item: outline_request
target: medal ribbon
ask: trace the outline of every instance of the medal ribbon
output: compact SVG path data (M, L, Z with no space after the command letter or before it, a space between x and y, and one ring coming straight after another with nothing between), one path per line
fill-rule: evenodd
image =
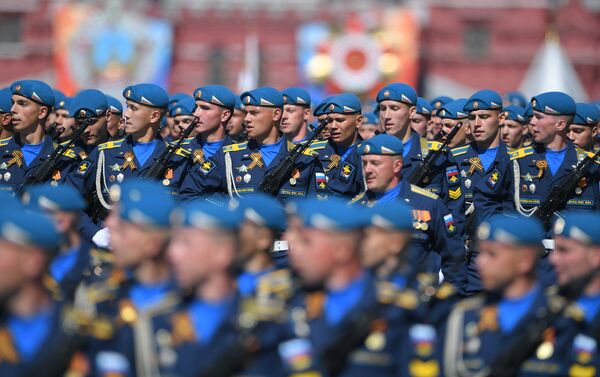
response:
M328 165L325 170L327 172L339 166L339 163L341 159L340 155L334 154L330 156L330 161Z
M548 167L548 162L545 160L539 160L537 161L536 162L536 166L538 169L538 173L536 176L536 178L540 178L543 176L544 172Z
M136 168L134 161L134 155L133 153L129 151L124 154L125 162L122 164L121 169L125 170L126 169L129 167L131 170L135 170Z
M258 152L256 153L254 153L250 154L250 159L251 157L252 161L248 166L248 170L250 170L257 166L261 168L265 167L264 166L264 163L263 163L261 154Z
M205 159L203 150L194 150L193 155L193 164L200 163L200 164L204 163Z
M479 170L481 172L483 171L483 167L481 161L479 157L474 157L469 159L470 166L469 171L469 175L472 175L475 170Z
M12 154L13 158L12 158L8 161L7 162L7 168L16 163L19 168L22 167L23 163L22 158L23 158L23 154L22 151L18 150L15 151L13 151Z

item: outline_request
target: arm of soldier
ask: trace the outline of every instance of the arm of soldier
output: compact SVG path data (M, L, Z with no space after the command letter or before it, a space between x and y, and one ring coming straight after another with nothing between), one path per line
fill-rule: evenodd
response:
M434 250L439 251L442 262L442 272L446 281L454 286L459 292L463 292L466 281L465 247L464 230L464 223L456 219L446 205L440 199L436 203L433 217L437 222L435 229L432 233Z
M220 149L216 154L209 158L202 161L191 161L185 173L179 196L179 200L183 202L191 201L205 195L208 195L215 192L226 192L226 176L224 155Z

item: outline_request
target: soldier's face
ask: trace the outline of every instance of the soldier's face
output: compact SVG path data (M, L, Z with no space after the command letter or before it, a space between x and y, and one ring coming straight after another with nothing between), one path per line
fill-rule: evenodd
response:
M358 128L360 128L362 121L362 116L354 114L348 115L334 113L328 116L333 120L328 126L329 132L329 137L334 143L349 146L356 138Z
M428 123L430 122L429 118L421 114L416 113L410 117L410 127L417 133L422 137L426 137L427 133Z
M379 103L380 112L379 114L381 123L386 133L395 136L402 136L406 131L409 126L411 116L415 114L416 108L400 102L388 100L386 100Z
M145 133L152 124L158 124L162 116L160 110L147 106L141 105L132 101L127 101L127 106L124 112L125 124L125 134L132 135L143 133Z
M498 132L499 125L505 116L497 110L476 110L469 113L469 122L471 134L475 142L482 143L489 142L499 137Z
M571 124L569 127L568 138L574 142L578 146L586 150L590 150L593 149L594 142L594 138L596 135L596 127L591 127L591 126Z
M68 110L57 110L55 119L56 127L62 129L61 135L60 136L61 140L70 139L74 133L75 126L75 122L74 118L69 116Z
M12 120L15 132L20 132L35 126L39 121L45 118L48 114L49 109L45 106L43 106L27 98L17 95L12 95L12 100L13 104L11 108Z
M294 244L289 254L291 263L293 268L302 278L307 284L319 284L325 281L325 280L336 266L338 257L335 255L339 250L341 238L340 234L319 229L302 227L298 235L294 239Z
M245 128L250 139L258 139L267 137L273 131L273 125L280 121L282 112L282 109L256 106L246 106L246 114L244 120Z
M555 245L555 251L549 255L550 261L556 271L559 283L563 284L584 276L600 265L600 247L594 247L586 245L576 240L560 236L554 237Z
M330 138L330 134L329 125L325 127L321 133L321 137L324 139L328 139ZM319 123L325 120L328 116L329 115L326 114L318 116L318 121Z
M398 255L404 248L408 241L410 234L406 232L391 231L378 227L373 226L365 229L363 238L361 244L361 258L363 266L370 268L378 266L387 262L390 264L396 264Z
M284 105L282 120L280 124L280 129L282 133L287 134L296 134L304 125L308 120L310 113L309 109L305 107L296 105Z
M362 124L358 129L359 134L363 140L367 140L380 133L381 133L381 128L379 125L373 124Z
M117 113L111 112L110 118L107 123L107 130L109 135L114 138L118 136L119 132L119 124L122 118L120 113Z
M442 128L442 120L441 118L436 116L432 116L431 121L428 125L427 134L427 138L428 140L432 140L435 138Z
M223 107L203 101L196 101L197 106L194 114L198 119L198 123L196 126L196 132L200 134L210 134L214 132L226 122L231 114L231 110L225 109Z
M273 233L269 229L257 225L250 221L246 220L242 224L240 228L240 245L238 257L244 262L248 260L258 253L268 253L272 246L274 241Z
M557 134L566 127L566 123L564 119L560 117L546 114L534 110L534 114L530 122L532 135L533 139L536 143L545 145L552 142Z
M35 250L32 248L26 248L4 240L0 240L0 302L4 301L8 298L22 286L27 281L38 277L44 269L44 258L40 251Z
M394 187L399 183L402 166L402 159L397 156L371 155L364 155L362 158L363 169L367 187L371 192L384 192Z
M182 134L189 126L193 121L195 116L180 115L173 118L173 126L171 130L171 136L176 140L180 138ZM198 125L195 129L196 130L198 129Z
M503 124L501 125L500 130L501 140L505 143L512 148L516 148L520 147L523 140L528 130L526 126L516 121L512 120L504 120Z
M535 268L537 257L535 249L528 247L517 247L493 241L481 241L479 244L479 253L476 259L476 263L484 289L491 291L502 290L516 279L523 276L531 273Z
M107 123L108 119L110 119L110 113L106 111L106 114L99 116L93 123L89 125L83 133L82 138L85 144L90 146L97 145L106 141L108 136ZM77 126L81 126L81 121L77 120Z
M227 134L231 136L236 137L241 134L244 130L244 124L245 112L239 109L235 109L233 115L229 120L226 126L226 130Z
M54 220L55 226L56 224L56 229L59 233L64 234L72 230L77 230L77 224L78 214L73 212L60 211L56 211L51 214Z

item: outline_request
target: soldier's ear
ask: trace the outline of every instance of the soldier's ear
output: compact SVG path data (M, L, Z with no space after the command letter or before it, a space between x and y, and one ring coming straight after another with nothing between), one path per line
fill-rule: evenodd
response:
M163 112L162 111L158 109L153 109L155 110L152 110L150 115L150 119L149 119L151 124L159 124L162 117Z
M4 128L4 126L8 126L11 122L12 118L12 114L10 113L11 112L3 114L3 115L1 119L1 124Z
M111 112L110 111L106 111L105 118L106 116L106 122L109 123L111 119L112 115L113 116Z
M409 109L410 117L414 116L416 113L416 106L411 106Z
M393 169L395 174L397 175L401 172L403 164L402 158L400 157L399 157L395 159L393 163Z
M499 123L502 124L503 124L506 118L506 112L501 111L499 114L498 119L499 117Z
M568 133L568 124L565 118L559 117L558 119L557 117L557 122L555 123L555 127L557 131L561 132L566 130Z
M38 119L44 119L48 117L50 112L50 108L46 106L40 106L40 113L39 111Z
M592 127L592 136L595 138L597 134L597 126L593 126L595 127Z
M358 128L362 125L363 121L363 117L362 114L358 114L356 117L355 123L357 128Z
M311 112L310 108L305 108L303 112L303 117L305 121L308 121L310 118Z
M272 117L273 121L277 122L281 120L283 112L283 109L281 108L274 108L272 114L273 114Z
M228 122L231 117L233 113L233 111L229 109L225 109L221 114L221 122L224 123Z

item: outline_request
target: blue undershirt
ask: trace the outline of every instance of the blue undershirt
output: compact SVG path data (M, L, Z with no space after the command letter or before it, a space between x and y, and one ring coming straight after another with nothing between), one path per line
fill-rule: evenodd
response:
M344 150L342 154L342 149L339 150L340 159L343 163L352 151L356 149L357 144L354 144L352 145Z
M339 324L350 310L357 304L363 295L366 281L366 274L363 274L345 287L341 289L328 291L324 307L325 318L328 323L334 325Z
M52 325L51 321L53 308L46 308L30 317L20 317L12 316L8 318L7 325L20 357L24 360L31 361L37 352L49 335Z
M498 303L498 319L501 331L506 333L512 331L518 323L528 312L530 310L540 289L536 286L524 295L521 297L514 299L504 299Z
M79 248L78 246L63 253L59 253L52 261L49 268L51 277L58 282L61 282L69 271L71 271L77 260Z
M398 185L391 189L383 193L376 193L375 196L377 203L381 203L390 202L396 200L400 194L401 188L401 183L398 184Z
M286 140L283 136L279 141L274 144L264 144L258 147L266 167L268 167L279 152L282 144Z
M190 304L188 312L191 320L193 324L198 341L202 344L206 344L209 343L219 327L227 317L232 304L232 298L227 298L218 302L207 302L199 300L195 300Z
M137 142L133 144L133 149L135 156L141 165L143 166L152 154L157 144L157 140L156 139L146 143Z
M237 282L238 290L243 297L247 297L254 293L256 289L258 282L259 278L271 272L275 268L269 268L259 272L249 272L245 271L240 274L237 278Z
M584 313L585 320L589 323L593 322L594 319L600 310L600 293L590 296L581 296L577 301L578 305L583 309Z
M202 145L202 149L206 158L209 158L213 156L224 143L225 139L217 141L211 142L205 141Z
M566 153L566 148L564 148L564 149L560 151L556 151L546 150L546 159L548 163L548 166L552 175L555 175L558 169L561 165L565 157Z
M411 136L406 142L403 142L403 148L402 155L403 153L403 158L407 158L406 157L410 151L412 145L413 139Z
M43 145L43 141L42 143L36 144L26 144L22 145L21 150L23 154L23 158L27 166L29 166L34 159L40 154Z
M493 148L489 148L485 150L478 154L485 172L486 171L487 171L494 160L497 154L499 147L495 147Z
M136 309L144 309L160 301L165 295L167 293L173 289L173 282L170 280L169 280L155 284L142 284L138 283L133 285L130 289L129 296Z

